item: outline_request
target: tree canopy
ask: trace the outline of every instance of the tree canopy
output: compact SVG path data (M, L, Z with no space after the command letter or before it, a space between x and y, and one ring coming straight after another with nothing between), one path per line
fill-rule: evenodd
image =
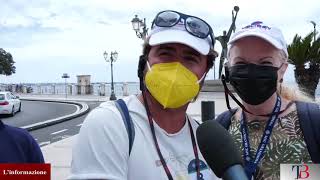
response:
M320 37L315 38L316 34L313 32L304 37L297 35L296 34L292 42L288 47L289 58L289 62L295 66L295 78L300 90L305 92L311 97L315 100L315 91L319 82L320 74Z
M290 63L296 66L304 66L308 63L320 64L320 37L317 38L316 41L313 41L315 34L312 32L307 35L307 36L303 38L300 36L296 34L291 44L288 46L289 62Z
M0 74L7 75L7 76L9 75L13 75L11 74L15 73L16 67L14 65L15 61L14 63L12 55L8 52L7 53L4 49L0 48Z

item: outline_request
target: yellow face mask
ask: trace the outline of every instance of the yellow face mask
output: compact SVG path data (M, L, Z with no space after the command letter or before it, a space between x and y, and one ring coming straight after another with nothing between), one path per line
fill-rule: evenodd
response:
M151 69L147 61L149 69L145 76L145 80L146 86L149 91L154 98L165 108L178 108L184 105L192 100L198 93L200 88L199 83L205 76L205 73L199 81L196 75L185 67L179 62L165 63L154 64Z

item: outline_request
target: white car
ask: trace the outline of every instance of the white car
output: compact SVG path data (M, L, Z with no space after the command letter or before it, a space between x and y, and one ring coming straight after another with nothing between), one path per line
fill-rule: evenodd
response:
M0 114L9 114L13 117L16 112L20 112L21 110L21 102L18 96L13 95L11 92L0 92Z

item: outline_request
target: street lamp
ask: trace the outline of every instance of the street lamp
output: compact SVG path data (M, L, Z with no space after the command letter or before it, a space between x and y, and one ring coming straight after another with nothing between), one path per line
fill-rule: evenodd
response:
M133 29L136 33L137 37L142 39L145 40L148 33L148 28L146 26L146 20L144 17L143 20L139 19L137 14L136 16L135 14L135 16L132 20L131 22L133 27Z
M229 32L223 31L223 35L216 37L215 39L219 41L222 47L221 56L220 54L219 71L219 78L221 78L222 70L224 65L224 61L226 57L227 59L227 45L229 41L230 37L232 33L232 31L235 32L236 27L235 23L239 9L240 9L239 6L234 6L234 9L232 11L232 22L230 27L228 31Z
M62 78L66 79L65 80L65 97L67 100L67 92L68 94L67 87L67 79L71 77L66 73L63 73Z
M314 43L316 40L316 23L314 21L310 21L311 24L312 22L314 29L314 35L313 33L314 37Z
M113 62L115 62L117 60L118 54L115 50L113 53L111 50L111 54L109 59L108 57L108 53L105 51L103 54L104 57L106 62L108 63L109 61L111 64L111 91L110 100L117 100L117 99L114 92L113 74Z

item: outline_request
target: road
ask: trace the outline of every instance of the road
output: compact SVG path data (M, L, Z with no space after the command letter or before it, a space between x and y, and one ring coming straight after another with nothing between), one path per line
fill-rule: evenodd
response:
M22 111L18 113L13 117L6 116L2 115L0 117L5 124L8 124L13 126L20 127L47 120L59 117L73 113L77 110L77 106L73 105L61 103L52 103L37 101L22 101ZM74 135L78 134L81 126L87 114L86 114L77 118L44 128L36 130L30 132L32 136L36 139L40 146L44 146L63 139ZM102 102L86 102L89 106L91 110L98 106Z
M41 147L52 143L63 139L74 135L78 134L81 126L87 114L84 115L67 121L40 129L36 130L30 132L32 136L36 139L38 143ZM89 106L91 110L98 106L102 102L86 102Z
M21 127L43 121L67 115L73 113L77 110L77 106L76 105L61 103L55 103L36 101L22 101L22 105L21 112L17 113L14 117L12 117L5 115L1 115L1 117L0 117L5 124L11 125L17 127Z

